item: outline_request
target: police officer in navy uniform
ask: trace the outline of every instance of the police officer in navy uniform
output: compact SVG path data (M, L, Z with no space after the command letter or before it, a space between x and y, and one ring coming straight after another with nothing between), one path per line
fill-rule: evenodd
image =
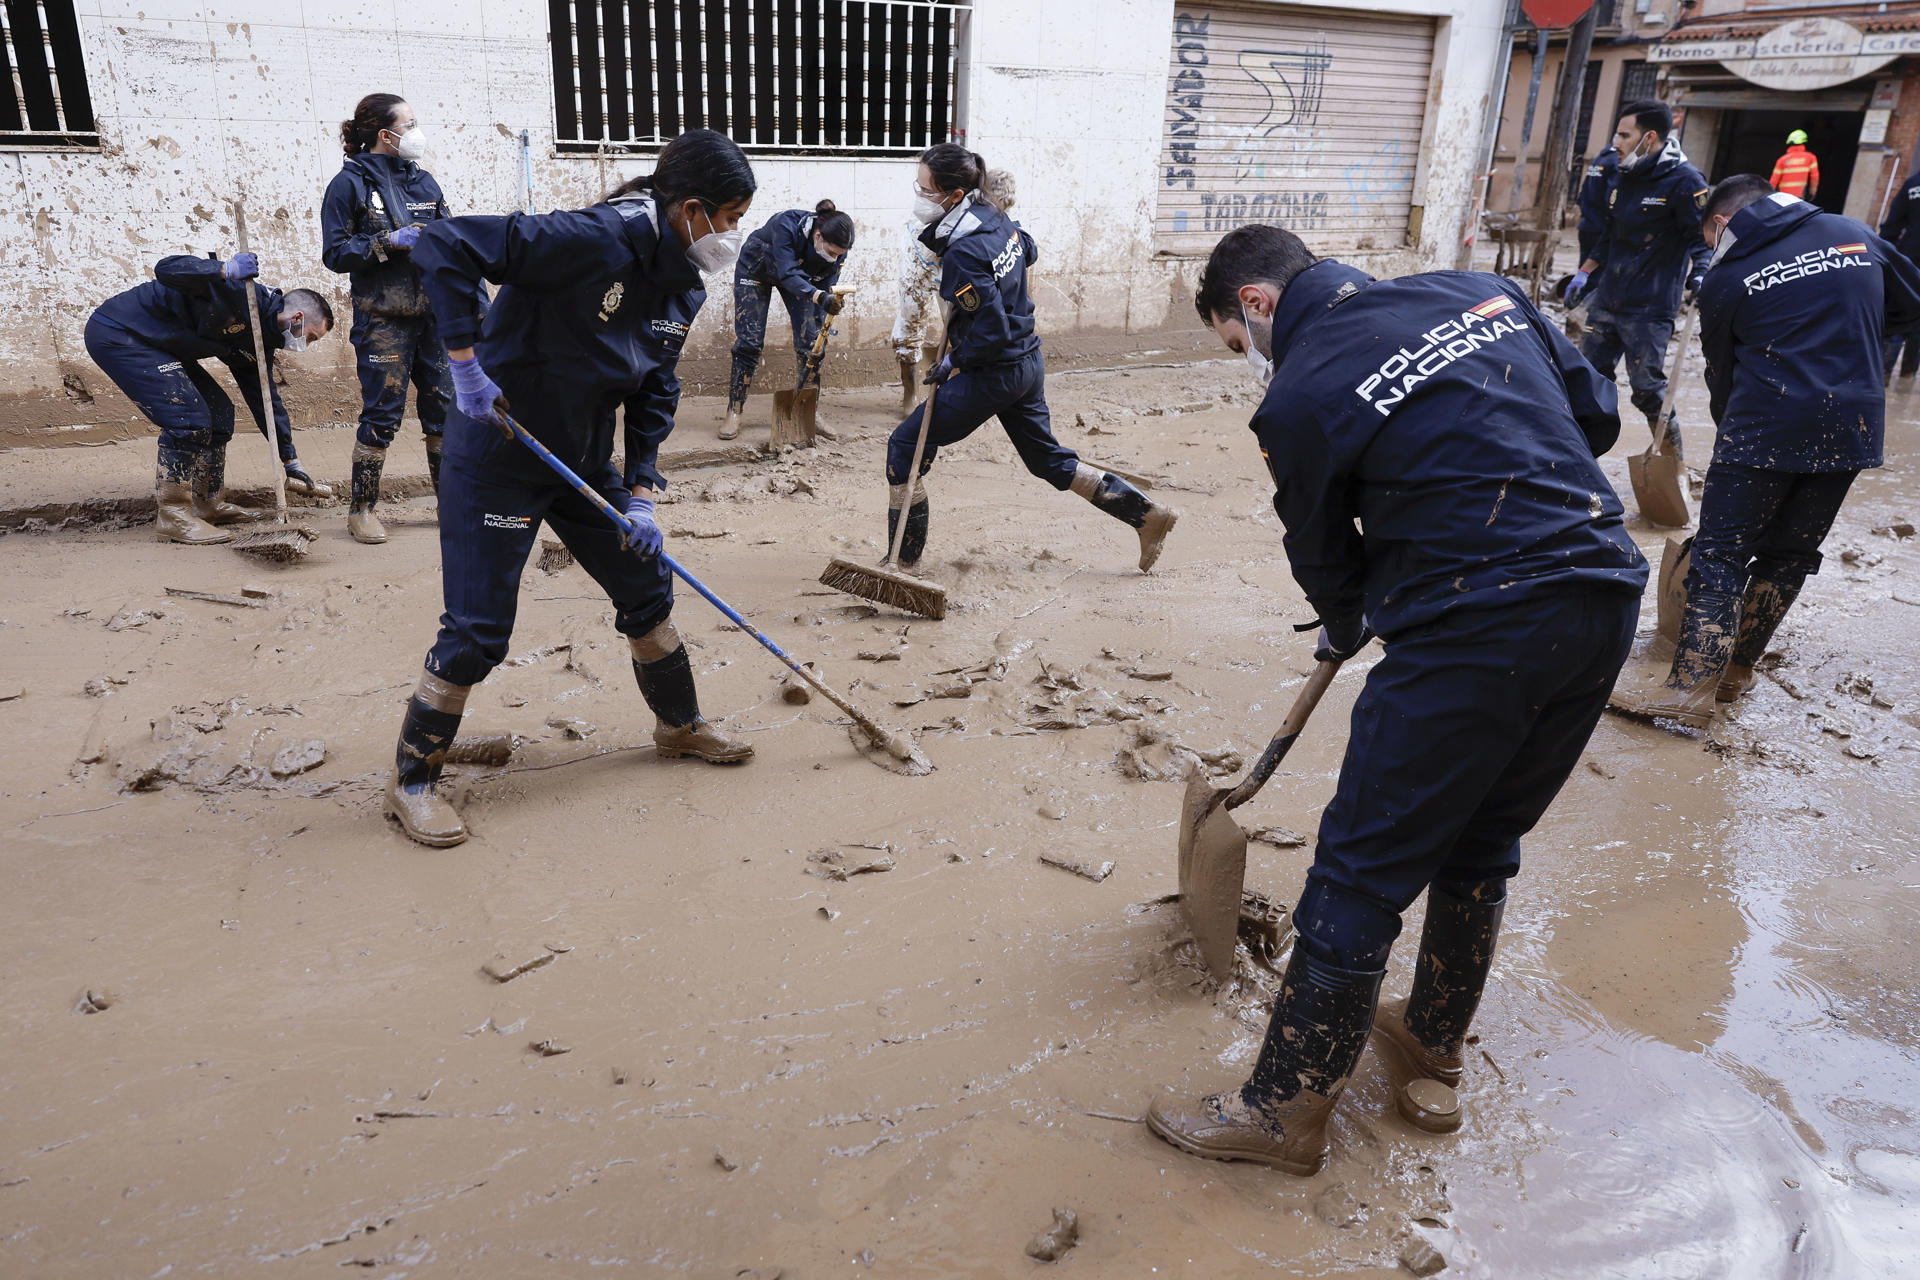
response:
M1577 195L1578 216L1577 231L1578 250L1583 263L1591 258L1605 230L1610 204L1612 184L1617 175L1619 150L1610 144L1586 167Z
M1648 690L1620 689L1612 701L1618 710L1698 728L1710 724L1719 702L1732 702L1753 685L1753 669L1809 575L1819 570L1820 546L1857 474L1884 463L1883 335L1920 324L1920 268L1864 225L1773 189L1758 175L1741 175L1720 182L1707 199L1703 229L1715 252L1699 298L1712 412L1719 429L1692 547L1685 608L1672 665L1664 684Z
M1188 1153L1311 1174L1325 1161L1327 1120L1370 1035L1399 1091L1418 1078L1459 1082L1464 1041L1488 973L1520 838L1536 824L1578 760L1630 648L1648 567L1624 528L1622 508L1596 460L1617 438L1616 393L1509 280L1485 273L1442 272L1378 281L1335 260L1317 260L1292 233L1255 224L1229 233L1210 256L1195 297L1200 316L1270 384L1251 425L1269 465L1293 574L1322 623L1317 659L1346 660L1378 634L1387 644L1357 699L1336 795L1323 814L1314 861L1295 913L1296 941L1259 1058L1244 1085L1194 1100L1157 1099L1147 1114L1152 1131ZM1424 890L1428 904L1410 999L1376 1013L1378 993L1402 914Z
M946 306L949 352L922 380L939 388L920 476L925 476L940 448L963 440L990 418L998 418L1028 470L1060 490L1069 490L1138 531L1140 570L1150 570L1179 514L1152 501L1119 476L1090 467L1054 437L1044 393L1044 364L1025 276L1039 256L1032 238L980 190L987 173L982 157L955 143L940 143L922 153L915 182L915 215L926 228L919 240L941 258L938 295ZM923 401L890 436L885 468L891 491L888 519L889 544L909 491L909 471L925 407ZM899 562L909 567L920 559L927 539L930 509L923 482L910 510Z
M1909 259L1920 263L1920 169L1906 178L1894 196L1885 219L1880 225L1879 234ZM1920 330L1899 331L1890 329L1883 347L1884 376L1890 381L1897 359L1901 378L1911 380L1920 369Z
M429 142L410 105L395 94L377 93L364 96L340 131L346 159L326 190L321 213L323 263L332 271L349 274L354 317L350 333L363 400L352 463L352 495L348 517L348 531L359 543L382 544L388 536L375 512L385 458L403 416L409 382L414 387L431 479L437 492L445 421L452 394L447 359L418 269L409 256L424 224L449 215L442 192L432 174L420 166Z
M226 364L263 434L267 432L245 290L255 291L270 375L276 351L298 351L329 333L334 319L327 301L311 289L276 290L257 283L258 256L244 251L225 261L186 255L166 257L155 265L155 279L104 301L89 318L83 336L90 357L160 430L156 478L157 532L164 539L189 544L225 543L233 536L219 526L250 517L253 513L223 499L226 453L236 420L231 400L198 362L209 357ZM288 481L297 492L330 497L331 489L312 480L298 462L289 418L277 386L270 389L278 450Z
M1700 205L1710 186L1672 137L1672 114L1664 104L1648 100L1625 107L1613 141L1619 157L1610 187L1611 203L1598 244L1583 261L1567 291L1571 301L1593 286L1581 352L1605 377L1612 378L1624 354L1633 405L1645 415L1651 431L1662 429L1656 422L1667 386L1664 361L1682 299L1691 301L1710 254L1699 232ZM1682 444L1676 414L1665 425L1668 448L1678 453Z
M440 525L445 613L403 725L385 807L412 839L435 847L459 844L467 830L436 785L470 690L507 655L521 572L544 520L615 605L615 627L628 639L641 695L659 720L653 736L660 755L730 763L751 757L751 746L721 734L701 716L688 655L671 621L673 593L652 508L665 483L656 465L659 446L672 430L681 387L674 371L689 329L705 298L701 275L732 267L756 183L750 165L734 142L711 130L691 130L662 149L654 174L625 183L601 203L576 211L442 219L423 228L413 252L449 351L456 397L445 449ZM504 409L634 522L625 536L504 428ZM624 473L612 464L616 409L625 406ZM482 280L501 286L482 327Z
M792 326L796 355L806 379L802 385L819 385L820 369L805 369L821 326L842 309L845 300L832 292L855 240L854 221L826 198L812 210L783 210L747 238L734 274L736 340L733 346L728 409L719 437L728 440L738 436L749 383L761 359L772 293L780 292Z

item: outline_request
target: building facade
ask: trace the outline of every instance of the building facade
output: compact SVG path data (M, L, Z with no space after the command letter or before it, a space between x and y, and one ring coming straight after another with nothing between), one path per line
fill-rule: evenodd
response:
M12 96L0 92L0 160L9 175L0 321L0 442L83 439L106 423L125 431L133 410L86 360L80 331L96 302L145 280L162 255L232 252L234 201L244 199L267 283L315 286L337 303L342 338L284 364L299 420L347 421L358 411L345 328L346 282L319 264L320 196L340 166L339 123L366 91L400 92L432 134L431 167L457 214L578 206L647 167L661 140L696 124L723 129L747 146L762 184L749 224L828 196L855 216L859 240L844 278L860 290L841 324L840 365L884 370L916 151L952 134L1017 176L1020 218L1042 246L1037 302L1043 333L1129 333L1191 327L1191 280L1218 234L1244 220L1276 220L1382 274L1448 264L1470 225L1476 143L1497 70L1501 7L1497 0L1387 0L1363 10L1321 4L1155 0L472 0L339 0L297 7L270 0L44 0L6 8ZM716 278L683 367L690 383L719 383L731 334L730 288Z

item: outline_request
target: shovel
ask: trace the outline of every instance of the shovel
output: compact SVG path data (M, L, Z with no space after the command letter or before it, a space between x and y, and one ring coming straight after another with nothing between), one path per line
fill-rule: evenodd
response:
M832 315L824 319L820 332L801 367L796 389L775 391L774 413L770 434L770 445L777 450L789 444L811 448L817 433L817 416L820 388L814 380L823 361L828 338L832 332ZM835 286L830 291L840 297L851 295L855 286Z
M1689 524L1690 518L1682 484L1683 464L1678 453L1668 452L1666 447L1667 427L1697 319L1697 308L1690 308L1681 333L1680 351L1653 428L1653 441L1644 453L1630 456L1628 462L1630 481L1641 516L1656 527L1677 528Z
M1284 721L1251 771L1232 789L1216 789L1202 771L1189 779L1183 800L1179 854L1180 900L1210 975L1223 980L1232 972L1245 876L1247 835L1227 814L1256 796L1290 749L1340 668L1339 661L1320 661L1295 699Z

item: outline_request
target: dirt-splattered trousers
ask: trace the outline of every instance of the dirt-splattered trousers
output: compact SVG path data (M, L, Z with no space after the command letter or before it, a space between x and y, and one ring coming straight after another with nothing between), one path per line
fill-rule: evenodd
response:
M383 449L392 444L403 417L409 383L414 387L422 431L429 437L442 436L452 395L450 364L433 315L393 316L369 314L356 307L350 338L356 352L356 369L362 393L362 406L356 438L360 444Z
M937 292L940 279L939 257L918 241L923 228L915 222L907 230L902 251L896 316L891 336L896 354L902 358L917 358L935 338L934 328L937 315Z

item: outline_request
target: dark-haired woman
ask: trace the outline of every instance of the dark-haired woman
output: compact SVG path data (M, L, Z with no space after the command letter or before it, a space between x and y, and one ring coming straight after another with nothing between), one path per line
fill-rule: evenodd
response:
M354 313L351 335L363 400L352 463L352 486L347 528L356 542L382 544L388 536L375 512L384 460L403 416L409 382L414 387L432 481L438 489L443 433L451 392L446 353L411 253L423 224L449 216L442 192L433 176L418 164L427 151L427 135L407 102L392 93L373 93L362 98L340 130L345 162L326 190L321 212L322 258L328 269L349 275Z
M988 419L997 417L1029 471L1061 490L1070 490L1138 531L1141 571L1153 566L1178 513L1151 501L1120 476L1088 466L1053 436L1044 391L1044 366L1026 282L1026 271L1038 258L1033 239L981 192L987 171L982 157L957 144L943 142L922 153L915 183L914 215L926 227L919 240L941 258L938 293L946 307L949 353L922 381L940 387L920 473L924 478L940 448L963 440ZM930 509L923 483L909 506L910 469L925 407L923 401L890 436L885 469L892 490L887 521L890 541L904 506L908 523L899 562L910 567L921 558L927 539Z
M806 370L810 352L827 317L838 313L844 301L832 292L855 237L853 220L825 198L812 210L783 211L748 237L735 270L734 287L736 341L733 347L728 412L720 434L722 440L737 437L748 385L761 359L772 294L777 290L783 297L792 327L796 357L801 367L802 385L819 385L819 369Z
M600 203L575 211L443 219L424 227L412 252L449 351L456 402L446 434L440 525L445 613L403 725L385 807L411 838L445 847L466 839L465 826L435 786L471 689L507 655L521 571L544 520L614 603L616 629L628 639L640 692L659 720L653 737L661 757L691 756L722 763L747 759L752 747L721 734L701 717L688 656L671 622L673 593L652 506L665 483L656 465L659 447L673 427L680 389L674 368L705 295L700 276L732 267L756 179L737 145L716 132L695 129L667 144L652 175L623 184ZM505 429L506 411L635 523L630 539ZM612 464L616 410L625 405L624 473ZM483 280L500 286L482 325Z

